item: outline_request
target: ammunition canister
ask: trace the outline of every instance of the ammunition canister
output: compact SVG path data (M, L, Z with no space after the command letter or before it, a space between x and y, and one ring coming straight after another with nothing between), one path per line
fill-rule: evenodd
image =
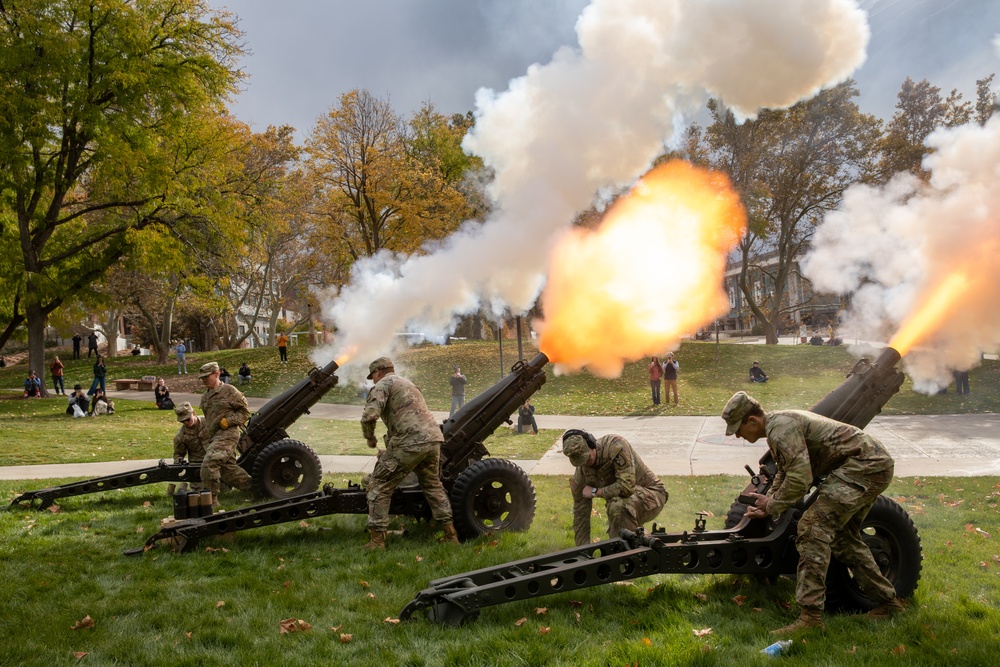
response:
M180 490L173 493L173 504L174 518L178 520L188 519L188 509L187 492Z
M200 492L188 492L187 496L188 518L196 518L201 516L200 509Z
M212 493L210 490L204 490L200 492L201 516L210 516L213 514Z

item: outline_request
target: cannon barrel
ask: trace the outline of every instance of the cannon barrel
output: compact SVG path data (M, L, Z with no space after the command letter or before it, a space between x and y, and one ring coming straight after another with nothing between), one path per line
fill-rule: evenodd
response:
M338 378L334 373L339 367L336 361L331 361L321 369L316 367L309 370L308 376L287 390L270 400L249 418L240 445L241 457L239 464L245 468L252 465L257 454L267 445L277 440L287 437L286 429L304 414L308 414L310 408L332 388L337 384Z
M442 470L442 481L453 480L472 463L483 458L488 452L482 443L504 423L508 423L512 414L546 382L546 374L544 368L549 360L545 354L539 352L530 362L518 361L507 376L468 402L441 425L445 441L441 448Z
M810 411L863 429L877 415L892 396L897 393L904 380L904 373L895 370L895 365L901 360L901 355L893 348L885 347L874 362L864 359L859 360L854 366L844 382L813 406Z

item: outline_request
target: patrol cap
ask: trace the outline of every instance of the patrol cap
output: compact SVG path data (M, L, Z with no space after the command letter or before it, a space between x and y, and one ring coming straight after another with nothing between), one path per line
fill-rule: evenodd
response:
M192 406L189 402L185 402L180 405L175 407L174 411L177 417L177 422L185 422L194 414L194 410Z
M732 396L724 408L722 415L727 424L726 435L733 435L738 429L744 417L755 407L759 407L760 403L743 391L739 391Z
M393 363L389 357L379 357L369 364L369 368L370 372L366 378L371 380L376 371L387 369L393 369Z
M567 456L574 467L579 467L585 464L589 458L590 452L588 444L586 440L582 435L575 434L563 438L563 454Z
M218 373L220 370L219 366L217 362L208 362L200 367L198 378L204 378L214 373Z

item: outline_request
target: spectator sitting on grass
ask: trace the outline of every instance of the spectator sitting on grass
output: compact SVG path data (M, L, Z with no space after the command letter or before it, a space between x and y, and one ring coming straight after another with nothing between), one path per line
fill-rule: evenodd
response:
M250 367L248 366L247 362L243 362L238 372L238 384L242 385L244 382L249 383L252 378L251 371Z
M106 397L104 390L98 389L95 392L91 405L91 416L104 415L110 415L114 414L114 403Z
M89 401L87 396L80 384L76 384L73 391L68 397L68 406L66 411L68 415L75 417L86 417L89 405Z
M751 382L760 383L766 383L768 379L767 375L760 367L758 361L753 361L749 370L750 380Z
M28 397L41 398L41 382L34 370L30 370L28 376L24 382L24 398L30 398Z
M224 366L220 370L219 380L224 384L230 384L230 375L228 371Z

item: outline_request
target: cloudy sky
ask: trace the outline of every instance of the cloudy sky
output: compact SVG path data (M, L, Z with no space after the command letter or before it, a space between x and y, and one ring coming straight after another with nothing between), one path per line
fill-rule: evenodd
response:
M428 99L444 114L474 110L474 93L481 87L504 91L510 79L522 75L532 63L547 63L557 47L576 44L575 21L587 0L307 0L209 0L212 6L229 10L238 17L249 53L242 64L249 77L233 107L236 116L261 131L268 125L291 124L302 138L345 91L365 87L378 96L388 96L399 113L409 115ZM957 87L967 99L974 95L974 80L1000 70L1000 62L990 41L1000 32L999 0L859 0L868 13L872 36L865 65L855 74L862 91L862 109L888 119L891 115L899 87L906 75L917 80L926 78L946 92Z

